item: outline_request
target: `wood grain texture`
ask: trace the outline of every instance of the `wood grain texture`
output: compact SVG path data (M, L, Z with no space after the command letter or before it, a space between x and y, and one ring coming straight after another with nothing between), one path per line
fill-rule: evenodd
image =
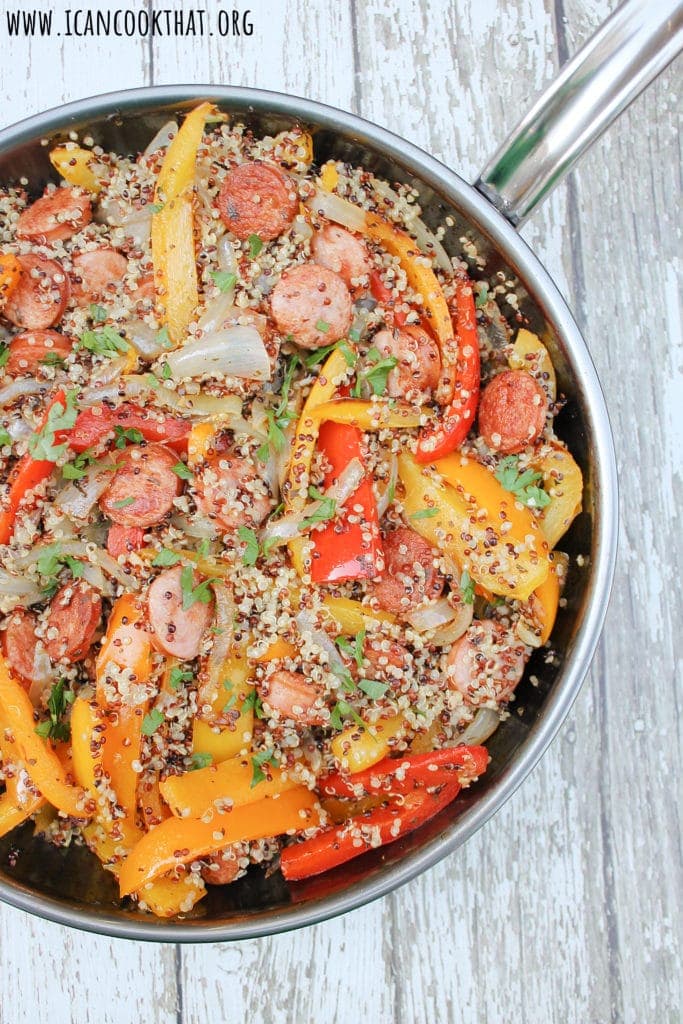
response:
M505 1022L581 1024L676 1022L681 1018L681 805L675 796L680 749L680 588L683 560L678 527L682 469L680 266L680 68L673 67L625 115L523 231L575 311L603 381L617 444L621 479L621 552L606 631L592 671L561 734L525 785L466 847L391 897L339 919L297 933L230 945L172 948L111 941L63 929L0 907L0 1024L21 1024L39 1019L119 1024L135 1019L201 1024L206 1020L284 1022ZM192 81L257 85L304 95L356 111L417 143L471 180L520 112L615 5L609 0L366 0L270 0L254 5L252 38L90 42L86 51L73 40L2 44L3 122L90 92L154 82ZM116 68L116 77L94 83L93 67Z

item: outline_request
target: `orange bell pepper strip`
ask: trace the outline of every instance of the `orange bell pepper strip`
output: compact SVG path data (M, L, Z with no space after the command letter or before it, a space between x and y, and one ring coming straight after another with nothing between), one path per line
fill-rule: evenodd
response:
M212 813L217 821L227 814L232 814L234 809L301 787L300 783L289 777L277 767L270 768L268 777L253 785L253 767L248 757L239 757L226 760L216 765L169 777L160 783L161 794L176 817L200 818Z
M215 820L208 824L198 819L170 818L146 834L134 848L122 866L119 877L121 897L140 891L147 883L236 842L249 841L296 832L319 825L320 819L315 796L303 786L286 793L238 808L222 818L219 825Z
M5 736L4 728L0 728L0 762L5 770L5 791L0 797L0 837L5 835L30 817L47 803L41 793L36 791L27 772L22 768L17 768L11 775L7 776L7 769L12 763L15 755L14 746Z
M152 667L150 635L146 630L146 613L140 601L133 594L127 593L115 600L109 619L107 632L96 663L96 688L97 700L102 707L106 707L109 703L105 685L107 674L107 665L112 664L121 669L127 669L140 681L148 680Z
M103 768L109 775L111 787L116 796L117 804L124 809L127 818L134 822L137 804L137 790L138 776L133 767L133 762L139 759L142 739L142 724L147 704L134 707L122 706L105 716L105 741L103 753Z
M351 424L367 431L376 431L388 428L401 429L410 429L421 425L425 418L432 419L432 410L426 407L421 409L400 400L391 400L368 401L350 398L342 398L323 403L315 408L311 417L319 422L328 421L339 424Z
M4 657L0 656L0 729L6 729L10 731L33 784L48 801L64 814L78 818L89 818L84 791L69 783L64 769L53 748L35 732L34 708L25 690L11 675Z
M8 543L11 539L18 510L26 495L52 474L56 462L45 459L35 459L29 451L17 462L9 476L9 492L4 508L0 513L0 545ZM68 408L67 398L63 390L59 390L49 404L37 433L32 436L37 439L44 431L49 430L50 424L55 418L64 419ZM53 440L55 444L64 441L69 433L69 429L59 429L54 431ZM73 409L73 422L76 418L76 413ZM66 420L71 421L71 415L67 415Z
M173 876L163 877L145 887L138 895L138 906L149 911L157 917L166 918L174 917L180 914L187 914L197 902L205 896L207 891L200 876L194 873L190 873L178 878Z
M6 300L11 294L18 283L21 273L21 268L17 257L11 254L0 255L0 310L4 305Z
M471 281L464 274L456 283L454 320L457 348L454 382L453 397L442 418L422 431L419 439L416 458L419 463L430 462L448 454L460 446L474 424L480 392L480 360L474 295Z

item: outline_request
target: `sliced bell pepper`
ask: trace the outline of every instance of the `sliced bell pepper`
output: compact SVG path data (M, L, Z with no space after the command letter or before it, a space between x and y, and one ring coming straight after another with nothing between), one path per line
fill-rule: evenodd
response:
M53 461L33 458L30 452L20 458L9 475L9 492L4 509L0 513L0 544L7 544L11 539L18 510L25 497L52 474L55 465ZM64 390L59 390L49 404L40 425L38 433L42 431L48 423L51 410L61 407L65 412L67 408L67 400ZM70 435L70 430L57 430L54 434L54 444L62 442Z
M383 759L389 754L393 740L401 736L408 728L403 714L399 714L388 718L381 719L371 726L362 727L357 724L348 726L332 739L329 747L343 770L351 774L365 770Z
M2 308L6 300L11 294L18 283L21 275L21 267L17 258L12 254L0 255L0 308Z
M168 918L187 913L206 895L206 887L203 883L201 876L192 872L179 878L172 876L162 877L145 887L138 895L138 905L145 904L139 909L147 909L157 917Z
M374 848L391 843L418 828L437 814L456 798L460 790L460 786L456 781L442 786L433 793L423 786L396 798L387 805L370 810L303 842L286 847L281 853L281 869L286 881L301 880L328 871Z
M30 817L46 804L45 799L40 792L35 792L35 787L27 785L30 778L24 769L18 769L15 773L5 779L5 791L0 797L0 837L5 835ZM5 735L4 729L0 727L0 764L5 768L12 764L14 755L13 744L9 742Z
M370 768L355 774L332 773L318 779L317 789L324 795L354 798L364 794L374 794L378 793L399 794L408 792L418 786L433 786L452 782L455 777L460 785L467 784L485 772L489 761L489 754L484 746L471 747L461 745L420 754L411 753L383 760Z
M9 729L33 784L48 801L64 814L78 818L89 817L85 807L85 794L80 788L69 783L64 769L57 755L48 742L42 739L35 731L34 708L25 690L11 675L4 657L0 656L0 729Z
M554 402L556 395L557 388L555 371L548 351L537 335L522 327L518 333L508 359L508 364L511 369L522 369L528 372L537 373L541 376L540 382L545 389L549 399Z
M322 166L319 181L322 188L328 192L332 192L337 185L339 180L339 174L335 162L330 159Z
M582 509L583 479L581 470L568 450L559 446L554 446L550 452L543 455L532 463L534 469L542 474L544 488L550 497L550 503L540 512L539 519L541 528L550 548L553 549Z
M320 819L315 796L304 786L285 793L237 808L217 822L206 823L198 819L170 818L146 834L133 849L121 868L119 879L121 896L140 891L147 883L236 842L251 841L299 831L319 825Z
M188 439L190 432L190 424L182 419L171 416L160 418L157 413L151 413L138 405L126 403L114 409L106 405L94 406L79 413L70 436L70 448L79 453L97 444L105 434L113 432L115 427L138 430L146 441L162 443L182 454L187 450Z
M554 552L550 554L551 567L547 578L533 593L527 602L520 607L520 617L516 627L517 634L529 647L542 647L548 640L553 630L562 589L562 578L566 570L568 558L564 553Z
M210 755L214 763L218 764L235 757L249 747L253 732L254 716L253 685L251 681L253 671L246 658L237 652L223 664L222 683L211 702L213 720L217 719L227 708L235 716L228 725L217 725L200 717L193 719L192 753Z
M146 630L146 612L139 600L133 594L127 593L116 599L110 615L106 635L96 662L96 691L98 703L103 707L108 707L109 701L105 687L108 665L113 663L117 668L130 670L138 681L146 681L149 677L152 667L150 634Z
M76 146L58 146L51 150L49 158L53 166L65 181L74 186L82 188L89 192L96 194L101 191L102 184L91 167L94 157L92 151Z
M462 278L456 283L454 323L457 347L457 356L455 364L453 395L450 405L446 408L441 419L425 428L420 435L416 457L418 462L429 462L448 454L460 446L474 424L480 391L480 359L477 330L475 301L471 281L467 278Z
M210 119L214 121L224 119L213 103L203 102L196 107L186 116L175 137L168 147L157 179L155 199L161 202L166 202L177 197L194 183L197 152L202 140L206 122Z
M334 597L326 594L323 598L323 605L326 610L344 635L352 636L367 627L368 623L393 623L397 620L391 613L380 610L376 611L367 607L360 602L349 598Z
M418 409L414 405L395 399L375 401L368 401L350 398L341 398L322 403L313 410L311 418L321 423L327 421L339 424L349 424L367 431L375 431L389 428L398 429L408 429L418 427L425 417L432 419L432 412L429 408Z
M411 455L405 453L398 456L398 471L405 493L402 499L405 512L411 527L452 560L461 572L466 569L473 580L493 594L525 600L546 578L549 572L548 545L531 512L517 503L488 470L473 459L458 455L447 456L435 464L440 476L417 463ZM434 514L424 515L425 510L435 510Z
M311 535L311 578L317 584L373 578L378 573L377 565L382 552L378 513L371 480L366 473L358 488L345 504L339 515ZM320 427L317 448L323 454L329 467L324 479L325 488L330 487L354 458L364 462L361 431L355 426L325 422Z
M160 783L160 791L175 816L182 818L201 818L212 813L216 822L235 809L300 787L300 783L293 780L276 767L270 767L269 776L253 786L254 769L249 757L234 757L215 765L178 775L170 776Z
M296 653L296 647L280 636L267 649L264 653L254 658L253 661L258 664L265 663L275 660L279 660L293 657Z
M103 767L109 776L111 788L115 794L117 804L125 811L125 815L131 822L135 821L137 802L137 790L138 776L133 767L135 761L139 761L142 741L142 724L147 704L133 707L123 705L112 714L105 716L105 741L103 753Z

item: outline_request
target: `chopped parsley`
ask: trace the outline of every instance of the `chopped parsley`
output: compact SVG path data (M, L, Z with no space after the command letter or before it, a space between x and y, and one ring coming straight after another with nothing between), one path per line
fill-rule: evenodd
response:
M56 444L56 433L63 431L67 431L73 428L77 417L76 402L76 390L71 390L66 393L66 407L59 401L54 402L49 408L45 423L41 429L32 435L29 441L28 448L33 459L55 462L66 452L67 443Z
M173 346L169 336L168 326L164 325L157 333L156 337L159 344L167 348Z
M346 363L349 368L353 368L356 364L357 356L347 341L343 339L335 343L317 349L304 359L305 366L310 369L324 360L333 351L338 350L342 352Z
M252 234L248 236L249 254L251 258L257 257L263 249L263 240L256 234Z
M475 588L474 581L472 580L468 571L464 569L460 579L460 588L463 600L467 604L474 604Z
M220 292L225 293L230 291L234 288L237 281L236 274L218 270L220 271L213 271L210 275Z
M542 509L550 503L550 497L542 487L537 486L542 477L541 473L529 468L520 473L519 468L519 460L517 456L511 455L502 459L495 472L495 477L505 489L514 494L515 498L529 507Z
M124 498L119 500L112 503L112 507L116 509L122 509L127 507L134 503L136 499L132 496L128 496Z
M330 665L330 668L332 672L341 682L342 689L348 693L354 692L356 688L353 678L348 668L340 661Z
M208 537L205 537L200 543L197 548L197 553L201 558L205 558L209 554L210 548L210 541Z
M170 567L177 564L181 559L180 555L173 551L167 548L162 548L155 557L152 562L153 567Z
M330 723L334 729L342 730L344 727L343 717L351 717L357 725L364 729L365 723L358 713L353 709L349 703L343 700L339 700L333 709L330 718Z
M9 347L6 343L2 342L0 345L0 368L4 367L7 363L9 359L10 355L10 351Z
M119 425L114 425L115 439L115 447L118 449L124 449L128 443L133 444L141 444L144 439L142 433L135 428L124 428Z
M381 699L384 695L389 687L389 684L380 682L376 680L362 679L359 682L359 689L367 695L370 699L375 700Z
M280 401L275 409L266 409L266 415L268 422L268 440L256 450L259 461L266 462L270 456L271 449L280 453L284 448L286 441L284 431L295 416L288 408L291 386L295 371L300 362L299 356L294 354L289 361L283 379L280 395Z
M57 367L61 368L65 366L65 359L56 352L48 352L43 359L40 360L40 365L47 366Z
M312 485L309 489L309 496L320 503L318 509L313 512L310 516L302 519L302 526L307 527L331 520L335 517L337 510L337 503L336 499L327 497L316 489Z
M323 333L327 333L329 330L331 325L327 322L321 319L319 319L316 323L315 327L317 331Z
M268 716L264 712L262 700L256 689L252 689L247 695L242 704L242 711L253 709L254 713L258 719L264 719Z
M192 754L190 765L190 770L193 771L202 769L211 766L213 762L213 757L210 753L202 752L196 752Z
M196 603L200 602L204 604L209 604L212 599L211 586L216 580L211 578L200 583L195 587L193 585L194 579L192 566L185 566L181 573L181 582L182 604L183 610L186 611Z
M253 769L253 773L251 783L251 788L253 788L259 783L266 780L268 776L263 770L263 766L270 763L273 767L277 767L279 763L276 758L275 751L271 749L262 751L251 757L251 762Z
M183 461L179 461L172 467L172 471L182 480L188 481L193 479L193 474L189 467Z
M149 209L152 214L157 214L163 211L165 204L154 202L156 203L147 204L147 208Z
M409 518L412 520L418 520L431 518L439 514L439 509L435 507L427 507L414 512Z
M359 342L361 337L361 332L357 329L351 328L348 333L349 339L354 342Z
M49 720L42 721L35 728L35 732L45 739L60 740L68 740L70 736L70 727L68 723L61 721L62 717L66 710L67 705L73 703L74 695L72 691L66 689L66 680L62 677L52 688L50 695L47 701L47 708L50 716Z
M386 392L388 376L398 363L398 359L392 355L382 359L381 354L377 348L371 346L366 355L370 365L359 373L353 392L355 398L360 396L362 383L366 381L375 396L383 396Z
M12 440L10 435L8 431L4 428L0 428L0 448L12 444Z
M172 691L177 692L183 683L191 681L193 677L193 674L191 670L183 669L177 666L172 666L169 677L169 686Z
M359 669L361 669L364 661L364 646L366 635L366 631L364 627L354 636L353 640L344 636L339 636L336 642L340 649L349 656L354 658Z
M165 361L162 365L161 371L162 373L162 379L166 381L172 379L172 371L169 363Z
M89 306L89 314L94 323L100 324L107 320L108 314L107 309L98 304L92 303Z
M240 526L238 530L238 536L245 544L245 549L242 555L242 561L245 566L252 566L257 562L259 555L259 542L256 534L254 530L245 526Z
M53 597L59 586L58 576L63 568L67 568L75 579L83 577L83 566L81 561L67 554L62 553L61 543L54 543L43 548L36 562L36 566L39 574L47 579L42 589L43 594L48 598Z
M162 724L164 720L164 716L159 710L154 708L149 712L144 715L141 728L142 735L149 736L154 734Z
M62 468L62 475L64 479L75 480L81 479L86 475L88 467L97 462L97 457L92 454L93 450L91 447L76 455L73 461L65 464Z
M476 308L481 308L485 306L489 298L487 283L479 282L477 289L477 293L475 302Z
M130 345L113 327L106 325L97 330L84 331L79 340L79 345L95 354L110 357L119 353L125 353L129 351Z

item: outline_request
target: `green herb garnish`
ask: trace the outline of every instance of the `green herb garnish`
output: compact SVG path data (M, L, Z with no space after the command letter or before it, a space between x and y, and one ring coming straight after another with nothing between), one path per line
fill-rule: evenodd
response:
M130 345L113 327L106 325L97 330L85 331L79 340L79 345L95 354L110 357L119 353L125 353L129 351Z
M542 478L542 474L530 468L519 473L519 460L517 456L511 455L502 459L495 472L495 477L505 489L512 493L521 502L529 507L542 509L550 503L551 499L542 487L536 486Z
M146 736L150 736L155 733L164 721L164 715L158 710L154 708L149 712L144 715L141 727L142 734Z
M329 354L336 350L340 350L344 357L346 363L349 368L353 368L356 364L357 356L347 341L343 339L335 343L318 349L304 359L305 366L310 369L326 359Z
M361 679L358 685L360 690L366 694L370 699L375 700L381 699L384 695L389 687L389 684L380 682L376 680Z
M221 293L225 293L231 291L235 286L237 279L236 274L218 270L212 272L209 274Z
M7 363L9 359L10 355L10 351L9 347L6 343L2 342L0 345L0 368L4 367Z
M152 562L153 567L170 567L176 565L181 560L181 556L172 550L166 548L162 548L155 557Z
M73 703L74 695L71 691L66 689L66 681L63 677L53 686L47 702L47 707L50 718L38 724L35 728L35 732L43 738L57 740L68 740L70 736L70 724L60 721L66 709L67 705Z
M99 304L91 303L89 306L89 314L94 323L98 323L100 324L107 320L108 314L107 310Z
M192 566L185 566L181 573L181 582L182 604L183 610L186 611L196 603L200 602L204 604L209 604L212 599L211 585L217 580L211 578L202 582L195 587L193 584L194 580Z
M4 428L0 428L0 448L12 444L12 440L8 431Z
M251 709L253 709L255 716L261 720L267 717L266 713L264 712L262 700L256 689L252 689L247 695L243 702L242 709L244 711Z
M310 497L320 503L319 508L310 515L302 520L302 526L307 527L331 520L335 517L337 509L337 503L336 499L327 497L315 488L311 486L308 492Z
M409 517L412 520L419 520L433 517L439 514L439 510L435 507L429 507L418 510Z
M190 771L200 770L213 764L213 758L210 753L200 752L196 752L192 754L190 765Z
M477 293L475 303L476 308L481 308L485 306L489 298L488 291L488 287L486 283L480 282L477 289Z
M366 631L364 627L354 636L353 640L344 636L337 637L337 644L343 652L349 656L354 658L359 669L361 669L364 661L364 647L366 636Z
M67 431L74 426L77 417L76 402L76 390L66 392L66 407L59 401L52 404L48 411L45 423L42 428L31 437L28 444L29 451L33 459L55 462L64 454L67 448L67 443L55 444L56 432Z
M112 507L116 509L122 509L128 507L134 503L136 499L132 496L129 496L112 503Z
M467 604L473 604L475 594L474 589L475 585L468 571L464 570L460 579L460 588L463 600Z
M84 572L82 562L67 554L62 553L61 543L54 543L43 548L36 562L36 566L39 574L48 580L42 588L43 594L49 598L55 594L59 586L58 576L63 568L67 568L75 579L81 578Z
M263 766L270 763L273 767L277 767L279 763L276 757L275 753L272 749L263 751L251 757L251 762L253 769L253 774L251 784L252 789L259 783L267 779L267 774L262 770Z
M331 325L327 322L321 319L319 319L316 323L315 327L317 331L323 333L327 333L329 330Z
M383 358L377 348L373 347L368 350L367 358L371 365L360 373L356 386L357 388L361 380L365 381L370 387L375 396L383 396L386 392L388 376L398 363L398 358L391 356Z
M115 447L118 449L124 449L128 443L133 444L141 444L144 440L142 433L137 428L124 428L119 425L114 425L115 441Z
M189 467L183 461L179 461L172 467L172 471L182 480L188 481L193 479L193 474Z
M238 536L245 544L245 549L242 555L242 561L245 566L253 566L259 558L259 542L256 534L254 530L245 526L240 526L238 530Z
M193 674L191 670L182 669L177 666L171 668L169 679L169 686L172 691L177 692L183 683L191 681L193 677Z
M353 709L349 703L343 700L339 700L332 711L330 718L330 723L334 729L342 730L344 727L343 717L351 717L357 725L364 729L365 723L358 713Z
M264 242L257 234L252 234L248 236L249 254L252 259L258 256L262 250Z

